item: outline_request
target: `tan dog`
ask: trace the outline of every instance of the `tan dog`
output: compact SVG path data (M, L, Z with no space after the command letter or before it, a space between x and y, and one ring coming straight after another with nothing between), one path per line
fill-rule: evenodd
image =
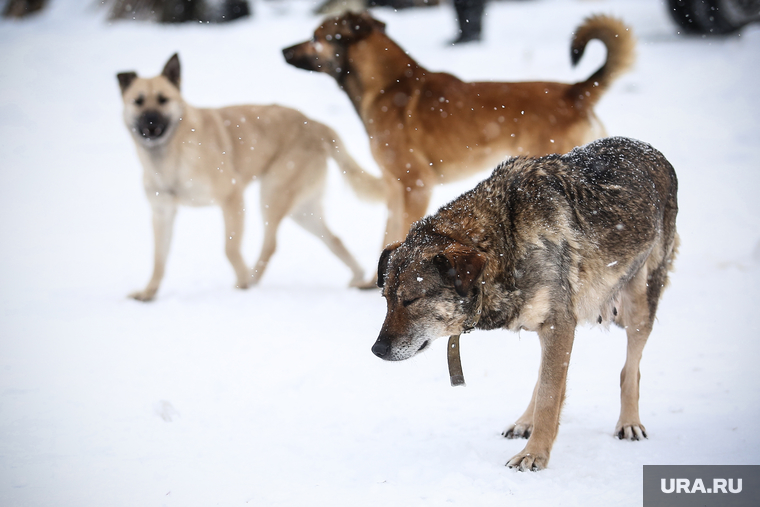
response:
M353 274L351 285L360 285L363 277L362 269L340 241L325 225L322 204L328 158L333 158L358 196L362 199L384 201L385 192L382 180L365 173L344 149L341 141L333 130L291 109L274 105L245 105L214 109L198 109L186 103L180 93L180 63L176 53L167 63L161 75L147 79L139 78L135 72L118 73L124 106L124 120L133 137L144 171L144 187L153 211L155 250L153 275L145 288L130 295L135 299L147 301L153 298L161 282L170 245L174 219L178 205L201 206L216 204L222 208L225 226L225 250L237 276L237 288L245 288L258 282L275 250L277 229L283 218L289 215L301 226L322 240L334 254L350 268ZM240 251L244 222L243 191L254 179L261 183L261 205L265 227L262 250L253 270L247 268Z
M604 131L592 108L615 78L629 67L633 60L634 40L629 30L621 21L605 16L590 17L577 31L571 47L573 63L577 63L590 39L599 39L607 46L607 62L587 80L573 84L550 82L501 83L495 82L464 82L449 74L427 71L385 34L385 25L368 14L348 14L325 20L315 31L312 39L283 50L286 61L299 68L326 73L334 77L353 103L370 137L373 156L379 165L389 189L389 215L385 238L388 243L402 239L413 222L425 215L434 185L459 179L493 166L508 155L541 155L567 152L574 147L604 136Z
M580 322L614 323L626 329L628 342L626 363L621 373L621 413L614 432L619 438L638 440L647 436L639 417L639 365L677 249L677 179L673 168L661 153L646 144L624 138L609 138L593 142L566 155L511 159L499 166L490 177L437 212L415 223L404 241L387 247L379 260L378 281L387 302L387 316L372 351L384 360L404 360L418 353L440 336L460 334L474 328L537 331L542 351L539 377L526 412L502 434L509 438L529 438L525 448L506 463L521 470L536 470L546 467L558 429L575 329Z

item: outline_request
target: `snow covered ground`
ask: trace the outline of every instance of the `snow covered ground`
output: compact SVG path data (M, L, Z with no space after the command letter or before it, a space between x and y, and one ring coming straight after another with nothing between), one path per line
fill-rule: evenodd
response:
M377 172L363 128L345 95L330 78L286 66L280 49L309 37L318 22L309 0L256 1L254 18L225 26L160 26L127 22L109 24L91 2L52 0L49 11L25 22L0 21L0 506L343 506L640 505L643 464L759 464L760 256L760 24L724 40L680 36L658 0L570 0L490 3L483 44L454 48L444 45L455 34L453 10L449 5L401 12L376 9L391 35L424 66L478 80L584 80L605 58L601 46L591 46L579 69L569 67L569 39L574 28L591 12L618 14L634 28L639 40L637 66L613 85L596 110L611 135L631 136L651 143L669 158L679 175L681 252L642 363L642 418L651 438L642 442L619 441L611 436L619 412L619 373L625 355L625 336L620 329L581 328L577 333L563 418L548 470L521 474L503 466L525 443L501 438L500 431L524 411L538 368L538 341L533 333L475 332L461 339L467 388L449 387L443 339L415 360L389 365L370 354L386 308L378 292L347 289L350 273L316 240L289 221L281 228L279 249L260 287L246 291L232 289L234 277L223 253L221 212L216 208L181 209L166 278L155 303L141 304L125 297L148 281L152 251L149 211L141 185L141 169L122 119L116 72L134 69L144 75L156 75L174 50L181 53L185 97L196 106L275 102L296 108L334 127L368 171ZM385 209L359 201L332 168L326 218L370 273L382 244ZM261 231L256 188L250 188L245 253L251 263L258 252ZM435 207L475 184L473 180L436 189Z

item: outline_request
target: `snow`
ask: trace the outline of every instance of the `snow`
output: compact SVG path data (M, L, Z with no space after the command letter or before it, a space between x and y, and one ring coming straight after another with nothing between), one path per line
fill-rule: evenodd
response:
M364 131L348 99L331 78L286 66L280 49L308 38L319 22L307 0L255 2L255 17L225 26L162 26L130 22L108 23L92 1L52 0L49 11L25 22L0 21L0 504L4 506L261 506L642 505L642 464L759 464L760 326L757 319L760 297L760 125L760 24L722 40L678 35L662 1L650 0L493 2L489 4L483 44L449 48L455 25L451 5L398 12L376 8L390 35L424 66L472 80L584 80L604 59L602 46L592 43L577 70L569 65L569 36L585 16L599 11L623 17L639 39L637 67L617 80L596 109L609 134L633 137L652 144L669 158L679 176L681 251L642 362L641 412L650 439L642 442L619 441L612 436L619 409L619 372L625 356L625 336L620 329L580 328L577 334L562 422L547 471L520 474L503 466L525 443L501 438L500 432L523 413L538 370L538 341L533 333L474 332L461 338L466 388L450 388L446 365L446 339L438 340L422 355L402 363L384 363L370 352L386 310L379 292L348 289L349 271L317 240L289 221L280 229L278 250L260 286L246 291L233 290L234 275L223 253L223 230L219 208L180 209L166 277L155 302L144 304L125 298L149 279L153 236L139 163L123 121L116 72L134 70L145 76L157 74L173 52L180 51L185 99L198 106L275 102L296 108L336 129L360 164L378 174ZM382 246L385 209L359 201L332 167L325 218L370 274ZM247 192L249 214L244 253L251 264L262 240L256 187ZM431 210L475 185L479 177L437 189Z

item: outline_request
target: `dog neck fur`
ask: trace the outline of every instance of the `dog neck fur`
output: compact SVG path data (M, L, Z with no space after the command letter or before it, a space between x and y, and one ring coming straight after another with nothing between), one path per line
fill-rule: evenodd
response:
M340 85L348 95L359 115L366 123L370 118L371 105L378 97L390 91L401 76L410 77L427 72L421 67L399 46L386 35L376 30L366 37L346 47L347 55L346 61L348 67L339 80ZM383 51L376 50L381 47Z

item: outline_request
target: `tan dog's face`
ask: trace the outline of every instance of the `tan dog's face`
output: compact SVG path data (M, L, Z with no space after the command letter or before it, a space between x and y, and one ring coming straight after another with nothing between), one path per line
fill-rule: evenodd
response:
M167 63L162 74L152 78L139 78L135 72L121 73L117 75L121 89L124 106L123 115L125 124L140 144L147 148L151 148L161 146L169 142L178 125L184 111L184 103L179 90L180 78L179 59L175 54Z
M283 50L283 54L287 63L302 69L326 73L337 79L347 70L350 63L347 59L347 47L367 37L375 30L384 32L385 24L373 18L367 13L355 14L350 12L341 16L327 19L316 29L311 40L290 47Z
M455 242L430 241L418 246L411 245L408 238L404 243L392 245L382 253L378 267L378 284L382 287L387 306L387 314L378 338L372 348L373 353L384 360L398 361L410 358L423 350L438 337L463 333L476 311L481 288L479 281L486 262L484 256L475 250Z

